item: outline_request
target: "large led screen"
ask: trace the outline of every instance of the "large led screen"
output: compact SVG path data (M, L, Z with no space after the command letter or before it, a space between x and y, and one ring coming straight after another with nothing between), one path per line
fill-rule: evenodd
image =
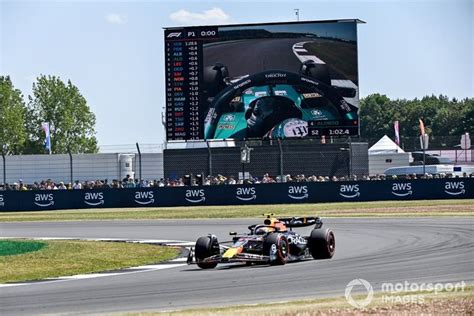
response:
M357 20L283 23L171 28L165 28L166 102L166 118L167 140L226 139L312 137L357 135L359 130L358 107Z

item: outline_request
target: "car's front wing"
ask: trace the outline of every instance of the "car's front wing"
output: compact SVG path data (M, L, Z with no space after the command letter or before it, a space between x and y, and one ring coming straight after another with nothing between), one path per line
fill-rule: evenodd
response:
M270 262L270 256L246 253L240 253L231 258L225 258L220 254L211 256L200 260L199 262L208 263L234 263L238 262L261 263L266 263ZM194 253L193 249L191 249L188 255L187 264L193 264L197 263Z

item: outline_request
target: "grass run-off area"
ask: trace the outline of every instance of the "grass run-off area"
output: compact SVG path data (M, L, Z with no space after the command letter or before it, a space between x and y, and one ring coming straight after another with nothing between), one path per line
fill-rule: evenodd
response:
M353 202L306 204L256 205L234 206L205 206L183 207L137 208L91 209L43 211L19 212L6 212L0 213L0 222L23 221L65 221L88 220L140 220L163 219L201 219L224 218L255 218L264 213L273 213L277 216L301 216L305 215L327 217L359 217L436 216L474 216L474 199L452 200L390 201L368 202Z
M42 241L45 246L36 251L13 255L0 256L0 283L27 281L64 276L105 271L160 262L172 259L179 255L180 250L175 248L143 244L136 244L120 242L69 241L60 240ZM17 239L12 241L27 241Z
M376 315L472 315L474 304L474 286L466 286L463 291L453 292L442 292L438 293L426 292L380 293L375 294L371 303L367 306L361 309L353 307L346 301L345 297L326 298L307 300L271 303L243 305L215 308L209 308L189 309L166 313L150 312L123 313L123 315L145 316L152 315L172 316L179 315L189 316L208 315L216 315L229 316L233 315L284 316L302 315L309 316L324 316L347 315L351 316ZM353 296L358 301L364 300L367 296Z
M30 252L37 251L41 249L45 246L45 243L40 241L13 240L0 240L0 256L7 256L20 254Z

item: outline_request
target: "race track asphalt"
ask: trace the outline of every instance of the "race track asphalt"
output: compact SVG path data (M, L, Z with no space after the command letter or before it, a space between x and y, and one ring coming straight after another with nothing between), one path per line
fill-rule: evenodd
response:
M347 282L357 278L367 279L377 291L383 282L456 282L463 281L471 285L474 281L474 218L470 218L326 219L325 225L333 229L336 235L337 250L333 259L317 261L313 260L272 267L262 266L222 265L213 270L201 270L194 266L181 266L169 269L89 279L47 283L40 283L0 288L0 315L18 314L83 313L108 313L117 311L172 310L193 307L279 301L326 296L343 296ZM63 237L88 238L172 239L194 241L201 235L213 232L222 240L227 240L229 231L245 231L247 226L256 221L233 219L235 220L159 221L57 222L53 223L0 223L0 237ZM308 232L310 228L305 228L301 232Z
M249 74L253 74L267 70L282 70L295 73L299 73L301 62L296 56L293 51L293 45L299 42L307 42L309 38L280 38L276 39L254 39L224 42L217 44L214 43L204 47L204 58L203 62L205 66L213 65L218 62L222 63L228 67L230 77L237 77ZM330 67L331 79L347 79L342 75Z

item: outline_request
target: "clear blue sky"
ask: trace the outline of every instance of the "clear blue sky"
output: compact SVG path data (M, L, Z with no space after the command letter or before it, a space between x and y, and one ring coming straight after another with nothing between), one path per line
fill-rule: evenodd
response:
M164 132L161 123L161 112L164 105L163 26L290 21L295 21L294 8L299 8L301 20L360 18L368 23L359 25L359 72L361 97L377 92L396 98L408 98L421 97L427 94L442 94L459 98L474 96L473 77L474 5L472 0L419 1L302 1L298 0L286 1L53 1L0 1L0 74L11 76L15 86L28 96L33 80L40 74L56 75L77 85L97 117L97 135L100 145L143 143L160 143L164 141Z

